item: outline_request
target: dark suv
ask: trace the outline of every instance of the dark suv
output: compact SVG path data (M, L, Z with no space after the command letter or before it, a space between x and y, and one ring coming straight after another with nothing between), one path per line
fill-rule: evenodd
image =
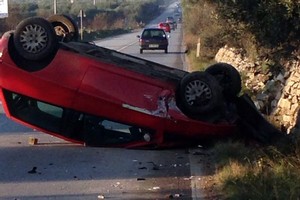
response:
M140 37L139 35L140 51L141 55L143 52L143 50L164 50L166 54L167 52L168 54L168 37L164 30L159 28L148 28L144 29Z

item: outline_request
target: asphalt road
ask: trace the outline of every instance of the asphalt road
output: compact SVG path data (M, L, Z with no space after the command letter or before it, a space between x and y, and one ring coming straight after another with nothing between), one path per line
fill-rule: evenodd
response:
M116 50L122 52L149 60L166 65L172 67L185 70L187 71L187 67L185 61L185 51L186 49L182 42L182 24L178 22L178 27L176 30L172 30L171 33L167 33L169 36L169 43L168 54L164 54L164 50L144 50L144 53L142 54L139 53L138 35L141 35L143 29L132 31L134 32L130 33L114 37L102 40L96 41L95 42L97 45ZM158 23L165 21L168 16L174 16L174 11L175 3L170 8L166 10L166 12L148 24L146 27L157 27Z
M198 153L202 149L181 149L159 150L134 150L114 148L94 148L73 144L34 130L27 128L12 121L6 118L1 108L0 121L0 199L3 200L69 200L78 199L82 200L109 199L126 199L130 200L139 199L169 199L169 197L173 197L177 199L200 199L201 193L199 186L200 179L202 175L200 171L201 165L200 158ZM38 138L38 143L30 146L29 141L30 137Z
M23 126L7 119L1 106L0 113L0 200L51 200L78 199L82 200L109 199L171 199L201 199L200 180L202 175L199 154L200 148L190 149L148 150L133 150L114 148L94 148L73 144ZM180 28L171 33L169 54L157 51L150 51L140 55L137 43L137 32L116 37L111 40L102 41L97 44L111 48L170 66L184 69L183 48L181 41L182 33ZM35 146L28 143L30 137L38 138L38 142ZM172 11L172 7L158 19L163 21Z
M1 114L0 119L0 199L16 199L20 200L45 199L100 199L103 197L106 199L165 199L166 196L173 195L180 195L185 199L191 199L191 180L189 155L185 149L165 150L161 151L143 150L133 150L113 148L93 148L72 144L48 135L26 128L11 121ZM29 145L28 141L31 136L39 139L37 145Z

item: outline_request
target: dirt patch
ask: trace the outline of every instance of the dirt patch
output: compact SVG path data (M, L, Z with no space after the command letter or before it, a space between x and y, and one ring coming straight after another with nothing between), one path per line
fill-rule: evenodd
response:
M217 184L216 177L215 172L216 174L216 163L215 161L213 149L202 149L194 153L198 157L199 167L201 167L201 171L202 175L199 181L199 186L201 190L201 192L203 196L204 197L200 199L207 200L220 200L225 199L218 185Z

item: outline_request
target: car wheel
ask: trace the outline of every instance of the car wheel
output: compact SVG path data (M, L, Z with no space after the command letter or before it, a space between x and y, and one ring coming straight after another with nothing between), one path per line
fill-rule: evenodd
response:
M180 83L176 93L176 101L178 106L182 111L184 113L188 116L194 118L202 114L206 114L211 112L222 105L222 96L221 89L217 81L213 76L205 72L192 72L183 77Z
M140 54L143 54L143 49L140 49Z
M16 29L14 33L13 42L15 48L19 55L26 60L34 61L38 61L42 60L51 55L55 54L58 48L58 44L55 32L51 24L46 20L42 18L36 17L28 18L17 25Z
M52 15L52 16L48 18L48 20L53 26L55 30L56 34L60 41L64 42L77 41L79 37L79 33L77 24L68 16L66 15Z
M168 49L167 48L163 51L167 54L168 53Z
M218 63L208 67L205 71L210 74L212 75L216 78L223 90L223 94L225 97L230 99L238 95L241 90L241 77L238 71L232 65L225 63Z

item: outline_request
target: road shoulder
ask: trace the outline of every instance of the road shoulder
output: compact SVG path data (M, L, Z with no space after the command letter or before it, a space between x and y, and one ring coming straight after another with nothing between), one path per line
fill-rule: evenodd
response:
M198 200L200 199L205 200L209 200L222 199L222 196L220 191L218 190L215 178L216 166L214 161L213 150L209 149L201 148L194 148L189 150L190 152L189 157L190 161L191 179L191 184L192 196L193 200Z

